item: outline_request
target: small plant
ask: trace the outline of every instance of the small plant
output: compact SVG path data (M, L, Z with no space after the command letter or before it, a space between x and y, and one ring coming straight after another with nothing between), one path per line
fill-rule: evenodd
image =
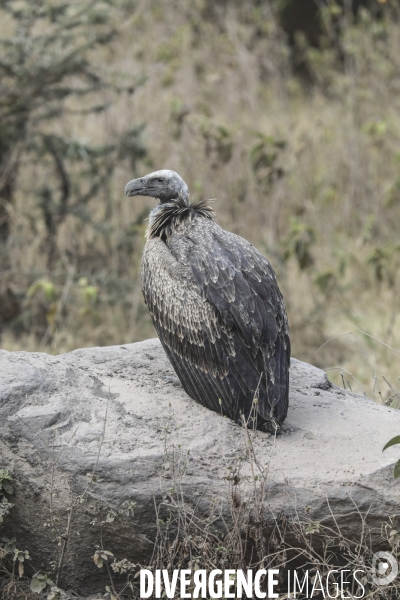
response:
M114 557L113 553L109 551L97 548L94 554L93 559L95 564L98 568L102 568L104 564L104 562Z
M10 482L11 482L13 478L12 477L8 472L2 469L0 469L0 493L14 494L13 493L13 488Z
M387 442L382 451L384 451L390 447L400 444L400 435L394 437L390 440ZM394 478L396 479L400 477L400 458L396 463L394 469Z
M286 146L286 141L277 139L272 136L268 136L259 132L256 135L257 140L251 149L250 154L250 158L251 166L254 172L258 182L262 185L264 189L269 190L273 183L284 176L284 171L280 164L281 155Z
M25 560L29 560L30 558L29 552L27 550L23 551L21 551L17 549L15 549L14 553L13 562L18 564L18 571L19 577L22 577L24 573L24 564Z
M3 537L0 546L0 576L4 576L4 581L3 585L5 589L15 590L17 583L23 585L26 581L24 564L30 560L30 555L28 550L19 550L16 545L16 537L11 538Z
M30 588L33 592L38 593L43 593L50 590L50 589L54 590L54 583L47 574L42 572L38 572L33 576L31 581ZM53 596L53 600L55 600L56 596Z
M13 505L9 501L5 495L13 495L13 488L11 484L12 477L5 469L0 469L0 524L3 523L4 519L9 512Z

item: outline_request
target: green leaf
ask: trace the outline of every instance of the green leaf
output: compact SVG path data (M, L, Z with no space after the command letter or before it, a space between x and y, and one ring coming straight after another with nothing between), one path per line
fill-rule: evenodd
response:
M47 596L47 600L60 600L60 594L61 590L58 587L54 586L53 586L50 591L50 592Z
M315 521L310 521L310 523L306 526L305 531L310 534L319 533L320 531L320 523Z
M27 298L31 298L38 290L42 290L44 294L46 300L49 301L54 300L57 296L57 291L55 285L50 281L43 279L41 279L34 282L28 289L26 293Z
M3 486L4 491L8 494L13 494L13 488L10 484L6 483L3 483L2 488Z
M46 583L42 581L41 581L35 576L34 576L31 581L30 586L31 591L36 592L34 593L39 593L46 588Z
M394 478L396 479L400 477L400 460L398 460L395 465L394 472Z
M95 564L98 568L102 568L103 564L103 559L101 556L99 551L96 551L93 557L94 562Z
M382 451L382 452L386 450L388 448L394 445L400 444L400 435L394 437L388 442L387 442Z

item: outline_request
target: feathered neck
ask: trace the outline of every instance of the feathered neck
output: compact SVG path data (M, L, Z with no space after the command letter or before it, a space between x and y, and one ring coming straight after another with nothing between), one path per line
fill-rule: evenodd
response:
M215 222L216 216L213 210L204 199L197 202L191 203L183 197L180 197L171 201L157 205L150 213L149 218L149 223L146 232L146 238L149 239L159 237L165 241L170 237L176 227L182 222L186 220L191 220L197 215Z

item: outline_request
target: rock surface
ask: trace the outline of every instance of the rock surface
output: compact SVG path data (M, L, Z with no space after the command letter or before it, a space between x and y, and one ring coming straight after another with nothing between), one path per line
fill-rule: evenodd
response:
M4 532L17 538L19 548L29 548L34 569L45 569L60 552L50 528L51 511L60 518L59 529L65 531L66 509L72 500L85 492L86 501L73 512L61 584L81 593L102 591L107 582L92 561L95 546L100 544L100 522L110 507L118 508L133 500L136 504L134 516L103 526L103 544L117 556L145 564L152 552L156 529L154 502L175 477L171 449L184 469L179 479L186 499L206 510L209 502L218 495L226 498L228 468L236 465L239 457L243 457L244 431L229 420L197 404L185 394L158 340L154 339L131 345L85 349L58 356L20 352L0 351L0 466L9 470L15 481L14 505L6 524ZM379 529L381 521L400 511L400 484L392 478L393 465L398 457L396 447L381 454L384 443L400 432L400 412L330 385L324 372L292 358L289 414L282 434L275 439L266 433L255 432L253 442L259 463L268 469L267 500L270 514L301 512L306 508L311 518L321 522L329 520L334 513L347 537L356 536L361 526L357 511L368 512L368 522ZM241 461L243 473L250 472L248 459Z

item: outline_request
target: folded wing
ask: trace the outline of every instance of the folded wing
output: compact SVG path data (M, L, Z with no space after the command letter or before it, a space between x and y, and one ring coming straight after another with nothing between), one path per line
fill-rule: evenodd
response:
M285 307L271 265L254 247L241 237L223 230L216 224L197 217L181 230L177 230L165 243L157 237L147 242L142 263L142 285L145 298L161 341L186 391L200 403L216 411L221 411L239 423L243 414L248 420L255 407L259 425L266 421L282 422L286 416L288 405L288 373L290 357L290 345Z

